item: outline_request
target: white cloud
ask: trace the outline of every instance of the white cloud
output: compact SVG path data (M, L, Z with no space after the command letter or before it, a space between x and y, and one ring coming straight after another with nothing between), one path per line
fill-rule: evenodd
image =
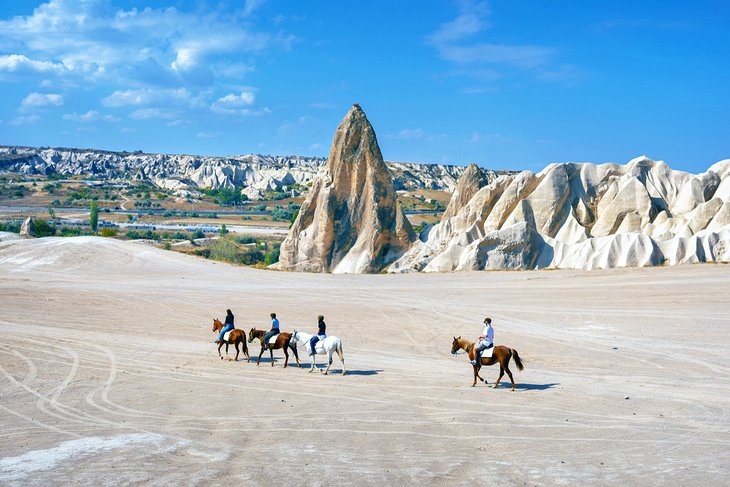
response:
M175 119L180 115L176 112L164 109L156 108L142 108L144 109L139 109L131 113L129 117L136 120L157 119Z
M32 124L37 122L41 120L41 117L37 115L31 115L27 116L21 116L17 117L11 121L11 125L17 126L22 125Z
M105 115L98 112L98 111L91 110L83 114L72 113L63 115L63 119L66 120L86 123L99 121L112 122L116 122L120 120L118 118L111 115Z
M209 108L214 112L220 114L237 114L242 115L261 114L251 108L255 102L255 94L251 91L243 91L238 94L231 93L224 96L215 101ZM268 108L263 110L268 112Z
M405 128L399 132L396 136L397 139L406 140L423 139L425 135L424 131L420 128L412 129Z
M102 105L109 107L135 106L164 103L168 104L191 105L195 105L195 98L190 91L184 88L172 89L146 89L122 90L116 90L110 95L102 99Z
M63 64L44 61L33 60L24 55L14 54L9 55L0 55L0 71L4 71L12 73L19 72L56 73L62 73L65 69Z
M197 138L204 139L212 139L217 138L221 135L220 134L219 132L198 132L196 135Z
M11 48L16 54L0 56L0 71L17 71L22 69L51 73L70 72L88 80L154 82L159 80L146 80L135 66L154 63L180 84L187 84L191 77L189 71L200 69L224 58L227 63L241 62L243 54L259 52L273 45L287 47L291 42L291 38L283 34L274 35L254 30L250 22L241 22L240 14L233 14L223 6L216 8L205 8L187 12L172 7L119 10L109 0L50 0L35 8L31 15L13 17L7 20L0 20L0 49L7 51ZM254 11L263 2L249 0L241 12L247 15ZM198 84L202 81L212 82L212 78L197 73L191 78ZM29 59L30 53L41 56L43 60Z
M32 92L25 97L21 103L20 110L25 111L35 108L40 108L48 106L61 106L64 102L63 96L59 94L45 93L40 93Z

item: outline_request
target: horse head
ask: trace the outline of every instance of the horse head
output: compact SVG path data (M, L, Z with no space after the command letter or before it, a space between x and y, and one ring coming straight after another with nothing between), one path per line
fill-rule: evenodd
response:
M252 327L250 331L249 330L248 343L252 343L253 341L256 337L255 331L257 331L256 329Z
M221 321L220 323L220 320L216 318L213 322L213 326L212 331L215 332L223 328L223 325Z
M454 356L455 355L457 354L458 350L462 348L460 342L461 337L454 337L453 339L451 352Z
M297 338L298 332L298 330L294 330L291 337L290 341L296 343L298 340L298 336Z

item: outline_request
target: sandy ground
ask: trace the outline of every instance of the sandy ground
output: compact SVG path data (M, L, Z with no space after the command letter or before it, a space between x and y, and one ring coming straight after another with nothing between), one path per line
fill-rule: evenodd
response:
M410 485L414 484L589 485L730 485L730 365L729 264L603 271L486 272L431 275L314 275L255 270L202 260L129 242L81 237L1 242L0 251L0 484L220 484L247 481L262 485ZM213 343L212 318L223 318L227 306L233 309L238 327L266 326L269 311L278 312L284 329L314 331L317 314L325 314L329 332L342 338L348 374L342 377L337 358L330 376L283 365L281 350L274 365L219 360ZM464 355L450 355L452 336L477 337L485 314L494 318L497 342L518 349L527 369L515 375L518 390L471 385L471 370ZM482 370L492 384L499 371L493 367Z

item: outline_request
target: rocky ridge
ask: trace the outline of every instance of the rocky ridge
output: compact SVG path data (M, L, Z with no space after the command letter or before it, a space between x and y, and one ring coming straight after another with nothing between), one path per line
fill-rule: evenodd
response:
M577 163L552 164L536 175L528 170L515 175L501 176L491 183L482 185L467 202L457 189L450 203L451 213L411 247L408 252L390 267L389 272L560 268L585 269L644 266L698 262L730 262L730 159L719 162L700 175L672 170L663 162L640 156L625 165ZM473 188L479 184L473 171L466 171L458 186Z
M404 253L415 239L415 235L398 201L391 173L383 160L373 128L359 105L355 104L343 119L336 131L328 160L324 170L314 181L311 189L287 237L281 246L280 259L276 267L283 270L342 273L378 273Z
M313 181L318 172L323 169L327 159L296 156L279 156L249 155L222 157L163 154L155 154L55 148L37 148L13 146L0 146L0 170L24 174L42 174L79 175L105 179L126 179L149 180L159 187L172 190L181 194L201 188L243 187L244 194L255 200L266 191L279 190L293 184L306 184ZM422 188L452 191L465 168L461 166L394 162L387 163L394 176L395 189L409 189Z

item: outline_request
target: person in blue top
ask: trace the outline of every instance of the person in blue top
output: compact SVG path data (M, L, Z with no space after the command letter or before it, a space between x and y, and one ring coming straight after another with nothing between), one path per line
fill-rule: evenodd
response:
M280 333L280 326L279 321L276 317L276 313L271 313L270 316L272 320L271 325L271 330L264 335L263 341L262 345L265 351L267 349L270 338Z
M234 316L229 308L226 311L226 316L224 326L221 331L217 340L216 343L223 341L224 334L229 331L233 330L235 328L234 323Z
M494 330L491 324L492 320L488 316L484 321L485 327L483 331L483 335L480 336L477 343L475 347L475 360L471 361L472 365L480 365L481 354L482 350L484 350L493 347L494 335Z
M313 336L310 340L310 356L315 355L315 347L317 342L326 338L326 325L324 321L324 316L319 314L318 319L318 329L317 334Z

